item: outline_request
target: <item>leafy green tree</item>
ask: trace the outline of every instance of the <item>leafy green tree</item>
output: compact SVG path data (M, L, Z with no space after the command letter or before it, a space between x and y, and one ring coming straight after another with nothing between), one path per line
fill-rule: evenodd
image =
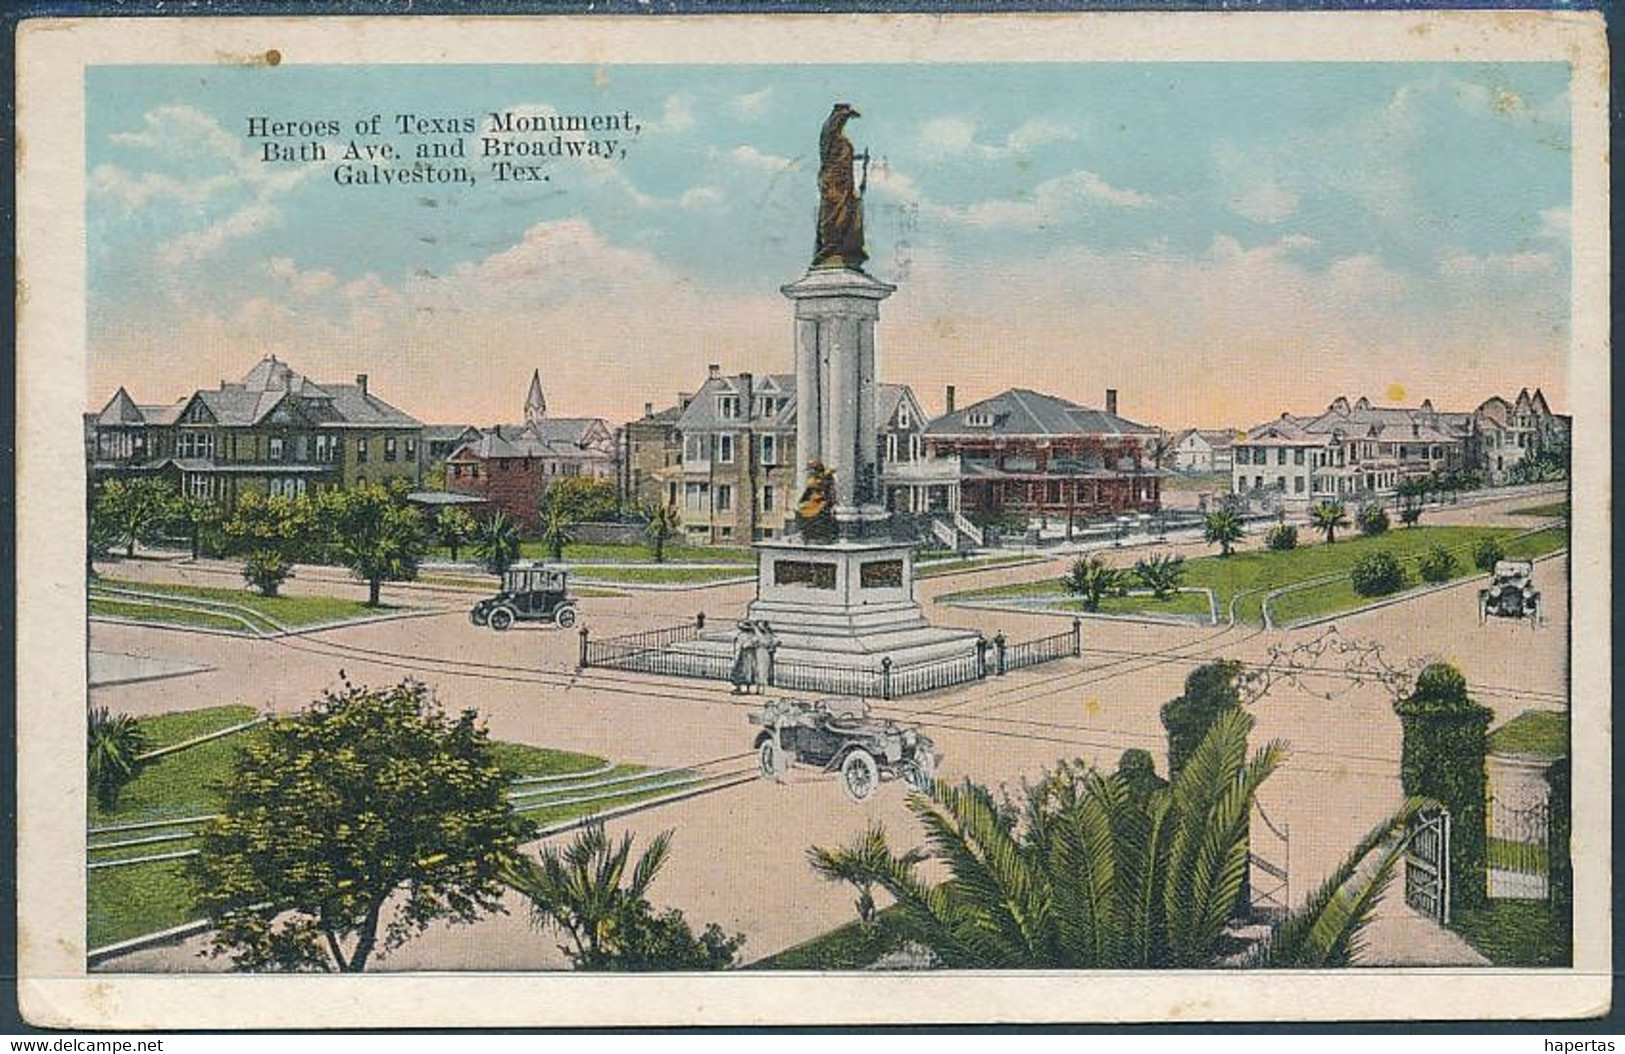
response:
M644 532L651 545L654 562L663 563L665 558L665 546L667 541L677 536L682 524L680 511L676 505L662 503L651 506L646 512L647 522Z
M1505 550L1499 540L1493 536L1485 536L1480 538L1474 543L1471 551L1474 567L1481 572L1487 572L1492 571L1497 563L1505 558Z
M1268 531L1265 537L1265 543L1267 548L1272 551L1287 551L1295 549L1298 544L1298 531L1295 526L1284 524L1277 524Z
M111 479L102 484L91 512L94 533L115 538L124 546L126 558L133 558L136 544L151 542L170 521L171 509L176 498L175 490L168 482L158 479L137 477L126 479Z
M1454 576L1458 566L1458 561L1455 555L1441 545L1434 545L1418 561L1419 575L1424 582L1436 584L1448 581Z
M1241 663L1231 660L1220 660L1199 666L1187 673L1183 693L1162 706L1159 715L1167 737L1170 775L1178 775L1187 759L1207 735L1214 723L1224 714L1242 706L1237 680L1243 668Z
M1324 536L1327 544L1334 544L1336 540L1336 532L1351 525L1346 508L1340 501L1321 501L1310 509L1310 526Z
M534 920L562 932L570 942L559 947L576 968L594 970L678 970L721 969L731 965L744 940L742 936L727 937L714 922L697 939L679 911L657 914L646 899L650 888L669 855L671 832L659 834L633 865L630 858L633 839L629 832L613 844L599 822L579 830L567 846L545 845L538 859L521 856L504 868L504 881L530 901Z
M140 772L143 754L148 748L148 740L137 721L127 714L113 714L106 706L89 709L87 729L87 775L89 788L104 812L114 807L121 792Z
M1403 525L1408 528L1416 527L1422 519L1424 509L1418 504L1405 504L1400 510L1400 518Z
M1086 611L1097 611L1102 600L1123 590L1125 581L1123 571L1110 566L1099 555L1076 560L1061 581L1066 591L1079 597Z
M1353 591L1361 597L1372 597L1388 595L1404 587L1407 576L1403 566L1394 554L1386 550L1363 554L1350 570L1350 580Z
M1165 600L1177 590L1185 572L1185 561L1183 556L1167 554L1157 554L1137 561L1134 570L1135 575L1146 588L1150 589L1157 600Z
M552 502L544 505L542 510L541 539L548 549L550 559L557 561L562 559L565 547L575 541L574 528L578 521L567 504L560 502Z
M1231 554L1234 544L1245 534L1240 516L1232 509L1220 508L1207 513L1204 519L1204 538L1210 544L1218 544L1221 548L1221 557L1227 557Z
M268 597L276 596L280 586L292 573L292 565L283 554L272 548L253 550L248 554L242 570L244 580L260 591L261 595Z
M223 511L218 503L210 499L183 495L178 497L172 502L169 512L171 525L188 537L191 557L195 560L200 557L207 541L216 541L225 519Z
M857 891L856 908L861 926L870 927L876 922L877 909L873 894L874 886L893 863L883 826L877 821L872 823L848 845L831 849L814 846L807 853L810 866L823 880L850 883ZM924 860L926 854L915 848L897 859L910 866Z
M482 522L476 536L473 551L476 559L491 573L500 576L519 559L521 552L521 542L518 527L504 513L498 512Z
M435 531L440 543L448 548L450 557L453 562L457 561L461 546L477 535L479 526L471 514L464 509L454 506L450 506L440 510L435 519Z
M1357 524L1362 535L1370 537L1385 533L1392 524L1386 511L1380 505L1373 502L1362 506L1357 515Z
M269 496L253 491L241 494L220 529L227 551L235 556L260 551L275 551L291 562L316 559L324 553L316 503L309 497Z
M415 580L427 543L420 515L416 509L397 503L386 489L373 485L364 485L352 489L330 491L321 496L321 517L328 533L329 543L338 560L358 579L367 582L369 591L367 606L379 606L382 582Z
M475 710L452 717L439 708L424 685L410 680L382 690L346 685L295 715L275 718L241 748L224 788L223 813L203 831L199 855L189 862L201 906L215 927L211 954L229 955L238 969L362 972L377 951L393 949L440 919L463 924L500 909L501 873L534 829L514 813L507 798L507 781ZM386 904L401 890L405 894L386 919Z
M1105 775L1078 762L1064 763L1027 788L1016 808L1002 808L987 789L968 781L956 786L939 781L932 793L911 795L908 805L922 823L932 855L951 876L935 885L922 879L913 860L896 856L880 873L879 883L897 902L898 925L904 934L930 948L945 966L957 968L1212 968L1226 954L1225 933L1248 862L1247 820L1259 788L1284 760L1284 746L1275 742L1248 756L1247 737L1254 721L1243 710L1223 713L1172 783L1132 791L1120 774ZM1341 910L1291 916L1292 930L1322 933L1335 924L1347 930L1344 949L1354 945L1369 914L1357 907L1378 900L1393 868L1367 874L1355 866L1333 898ZM1356 906L1351 918L1344 905L1351 898Z
M560 508L572 522L597 522L614 519L617 509L617 498L615 486L611 480L588 476L563 477L552 482L543 496L541 509L544 521L550 508Z

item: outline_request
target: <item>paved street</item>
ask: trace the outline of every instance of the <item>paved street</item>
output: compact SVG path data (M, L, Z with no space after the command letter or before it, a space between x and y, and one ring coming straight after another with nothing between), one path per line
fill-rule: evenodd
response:
M393 585L383 591L386 603L445 610L432 615L264 640L93 622L93 650L202 668L197 673L94 687L93 704L138 715L238 702L276 711L296 711L344 676L358 684L420 677L451 707L477 706L498 738L586 752L621 761L673 767L730 759L749 766L748 705L720 684L597 670L576 672L576 632L526 626L501 635L469 624L465 612L472 593ZM1317 639L1327 628L1266 632L1255 626L1176 626L1090 619L1083 625L1084 655L969 686L878 706L881 712L923 724L945 757L941 773L1013 789L1064 756L1113 767L1124 748L1144 747L1164 766L1164 737L1157 713L1196 664L1220 657L1264 664L1275 650ZM800 774L788 786L756 781L631 815L610 825L647 836L674 828L673 855L653 891L656 902L681 908L696 925L712 921L746 934L748 959L771 954L853 919L850 890L818 880L804 861L808 845L843 842L878 818L901 844L919 837L899 787L889 785L863 806L849 803L834 780ZM1290 744L1290 760L1264 787L1259 802L1285 841L1255 834L1255 851L1290 868L1290 899L1302 899L1365 831L1399 804L1400 727L1384 687L1358 681L1326 657L1315 677L1277 681L1256 705L1255 743L1278 737ZM1528 708L1562 709L1567 689L1567 556L1543 560L1536 575L1548 601L1547 626L1476 621L1476 579L1334 623L1341 638L1375 642L1390 664L1437 658L1456 664L1499 723ZM481 969L559 967L555 937L532 931L524 905L512 902L509 914L462 928L438 927L377 964L380 969ZM584 624L597 636L675 624L701 611L725 619L744 607L751 585L583 599ZM1064 563L1052 562L925 579L918 589L934 621L1024 639L1061 630L1067 623L1052 616L967 610L931 604L947 591L1055 576ZM1471 951L1406 916L1395 887L1371 942L1371 962L1471 962ZM199 959L200 938L176 946L133 953L103 967L122 970L223 969L224 961ZM230 574L170 560L109 565L119 578L234 586ZM1527 495L1510 501L1430 511L1425 523L1538 524L1506 510L1535 503ZM302 571L285 589L363 597L366 589L335 571ZM1167 547L1197 555L1209 547L1187 542ZM1112 556L1130 563L1142 550Z

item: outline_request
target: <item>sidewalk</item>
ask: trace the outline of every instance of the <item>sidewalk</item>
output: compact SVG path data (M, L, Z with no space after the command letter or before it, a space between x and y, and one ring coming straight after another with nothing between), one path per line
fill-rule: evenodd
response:
M1363 945L1355 957L1355 965L1366 967L1383 966L1488 966L1492 963L1457 934L1409 907L1404 901L1403 874L1401 870L1378 908L1375 916L1365 931Z

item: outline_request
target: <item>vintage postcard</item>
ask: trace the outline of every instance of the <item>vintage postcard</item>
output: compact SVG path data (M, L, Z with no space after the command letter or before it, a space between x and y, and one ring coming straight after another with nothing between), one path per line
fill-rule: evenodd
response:
M36 1024L123 1029L1581 1017L1605 1012L1611 989L1606 64L1601 18L1575 13L70 20L25 22L19 36L19 734L22 1005Z

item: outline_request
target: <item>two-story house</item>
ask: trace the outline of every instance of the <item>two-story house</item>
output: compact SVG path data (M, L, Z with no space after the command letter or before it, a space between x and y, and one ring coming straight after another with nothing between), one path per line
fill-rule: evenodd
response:
M138 404L122 386L102 409L87 420L91 478L149 474L173 480L181 493L230 505L245 492L292 496L318 490L399 479L418 481L422 424L369 391L367 374L357 375L353 384L312 382L272 355L262 360L238 383L221 382L218 389L201 389L169 405Z

